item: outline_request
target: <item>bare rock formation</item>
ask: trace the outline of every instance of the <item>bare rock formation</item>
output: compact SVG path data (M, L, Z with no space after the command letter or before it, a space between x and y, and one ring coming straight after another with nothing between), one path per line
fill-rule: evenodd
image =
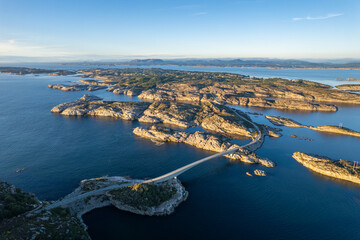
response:
M182 131L177 131L169 128L159 127L154 125L147 129L147 128L138 127L134 129L133 133L138 136L160 142L170 142L183 143L202 149L217 152L222 152L239 146L236 144L231 144L229 138L220 135L216 135L199 131L193 133L189 133ZM274 167L275 163L267 159L263 159L257 156L254 152L247 149L243 149L233 154L227 155L225 156L234 161L240 161L248 163L258 163L268 167Z
M355 166L352 162L345 160L333 160L327 157L310 154L300 152L296 152L293 154L293 158L306 167L315 172L328 176L360 184L360 166Z

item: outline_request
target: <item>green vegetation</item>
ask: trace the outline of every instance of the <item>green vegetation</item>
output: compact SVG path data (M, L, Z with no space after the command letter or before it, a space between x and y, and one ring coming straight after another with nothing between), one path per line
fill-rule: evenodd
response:
M186 71L167 70L159 69L132 69L92 69L79 72L85 72L86 76L93 77L97 77L95 76L104 77L110 81L118 82L118 85L123 86L133 86L138 87L144 89L148 89L156 87L165 83L190 83L200 83L209 85L215 80L218 82L225 82L229 75L233 75L236 80L240 82L244 76L235 74L219 73L192 72Z
M170 199L176 192L175 188L167 184L143 184L135 184L134 185L115 190L109 192L112 196L114 200L118 200L124 204L134 207L141 210L151 207L159 206L162 203Z
M22 192L20 189L16 188L9 184L4 182L0 182L0 223L4 219L12 218L13 217L31 210L39 203L37 199L31 194Z
M117 86L136 87L144 90L158 87L166 83L178 83L195 84L202 88L207 86L211 86L217 83L239 86L244 85L261 87L265 87L274 90L280 90L289 87L305 87L306 89L327 90L331 88L330 86L318 83L302 80L290 80L278 78L270 78L266 79L253 77L237 74L217 72L196 72L190 71L168 70L154 68L150 69L130 68L126 69L96 69L82 70L78 72L85 74L84 77L96 78L113 82L117 82Z
M106 179L102 178L98 178L94 179L91 179L91 181L84 181L81 186L83 192L89 192L97 189L100 188L99 183L107 182L106 181Z
M65 217L70 214L70 212L68 208L57 207L52 209L51 208L50 212L57 215L61 217Z
M82 239L86 240L90 238L84 227L76 216L72 215L68 209L59 207L48 211L43 211L40 213L30 216L25 216L21 215L4 222L0 225L0 239L16 240L19 239L30 239L45 240L49 239L56 240L71 239L78 240Z
M56 240L69 239L82 239L86 240L90 238L85 229L78 218L70 213L69 209L59 207L48 211L44 210L40 212L28 212L35 208L39 203L37 199L31 194L22 192L20 189L16 188L12 185L5 182L0 182L0 239L14 240L23 239L35 239L39 240L52 239Z

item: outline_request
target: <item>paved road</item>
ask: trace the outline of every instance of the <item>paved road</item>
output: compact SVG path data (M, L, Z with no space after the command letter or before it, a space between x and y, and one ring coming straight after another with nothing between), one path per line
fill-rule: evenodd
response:
M99 195L102 194L107 191L117 189L128 186L135 185L133 184L144 182L141 180L137 180L139 181L133 181L126 183L113 185L103 188L95 190L70 198L66 198L62 200L56 202L50 205L44 207L43 209L49 210L57 207L66 205L78 200L83 199L89 196Z
M136 183L157 183L166 181L175 178L180 175L194 167L202 163L218 157L234 153L240 149L248 147L262 140L263 136L261 131L258 126L244 117L237 113L236 109L230 108L236 115L244 121L252 125L257 132L258 133L257 137L247 144L231 149L209 156L187 165L168 173L158 177L152 179L141 181L141 180L134 182L115 185L110 186L92 191L70 198L66 198L45 207L44 209L48 210L54 208L61 206L65 206L73 202L78 200L83 199L89 196L100 195L107 191L116 189L132 185ZM217 97L213 95L215 98ZM36 211L42 211L41 210Z

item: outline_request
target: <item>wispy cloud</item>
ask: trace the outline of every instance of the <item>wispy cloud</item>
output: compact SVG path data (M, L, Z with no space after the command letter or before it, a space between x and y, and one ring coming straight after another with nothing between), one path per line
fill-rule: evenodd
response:
M197 12L192 14L194 16L208 15L207 14L209 13L207 12Z
M44 46L32 44L27 42L27 41L15 39L9 39L7 40L0 40L0 56L30 56L35 57L58 56L64 56L69 55L69 53L62 50L61 47L53 46Z
M312 16L302 17L297 17L291 19L294 21L311 20L323 20L331 18L338 17L343 15L343 13L336 13L334 14L328 14L324 16L310 17Z

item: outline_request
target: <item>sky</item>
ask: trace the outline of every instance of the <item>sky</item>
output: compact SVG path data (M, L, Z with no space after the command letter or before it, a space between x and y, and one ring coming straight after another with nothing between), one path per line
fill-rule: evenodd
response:
M44 60L48 61L109 60L140 58L253 58L322 59L360 58L360 0L203 0L127 0L56 0L0 0L0 61Z

